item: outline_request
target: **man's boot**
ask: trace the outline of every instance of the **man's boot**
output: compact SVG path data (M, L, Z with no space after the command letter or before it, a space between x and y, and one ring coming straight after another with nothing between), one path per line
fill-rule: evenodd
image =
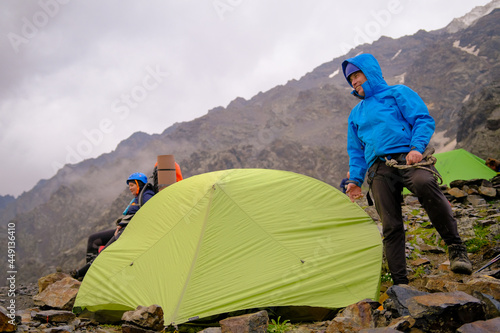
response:
M454 273L467 274L469 275L472 274L472 264L468 257L467 252L466 245L461 244L448 245L448 252L450 264L450 268Z

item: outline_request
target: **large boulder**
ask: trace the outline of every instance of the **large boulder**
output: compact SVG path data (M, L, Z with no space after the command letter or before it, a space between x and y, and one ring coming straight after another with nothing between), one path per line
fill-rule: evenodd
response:
M72 310L81 282L78 281L68 276L62 279L55 282L49 285L40 293L34 296L33 299L36 306L43 307L47 307L57 309L68 310Z
M460 291L449 293L436 293L412 297L407 303L410 314L416 321L414 326L426 332L455 332L455 330L464 324L473 322L479 320L484 320L486 316L485 308L482 302L476 298Z
M58 281L70 276L70 275L61 272L57 272L45 276L39 279L38 282L38 286L39 288L38 293L40 293L44 291L48 286Z

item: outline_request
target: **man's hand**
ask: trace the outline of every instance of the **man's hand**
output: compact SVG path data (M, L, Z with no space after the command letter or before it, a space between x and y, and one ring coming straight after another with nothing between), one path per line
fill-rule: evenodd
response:
M411 165L417 163L419 163L423 158L422 154L419 152L415 150L411 150L406 156L406 161L407 165Z
M355 184L353 183L349 183L347 186L346 193L349 197L352 202L353 202L357 199L361 198L363 196L361 192L361 188Z

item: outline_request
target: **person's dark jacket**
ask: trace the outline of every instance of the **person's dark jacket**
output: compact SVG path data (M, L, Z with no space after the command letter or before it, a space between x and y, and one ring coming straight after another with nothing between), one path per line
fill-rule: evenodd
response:
M139 194L134 198L133 202L130 203L126 211L128 213L123 215L131 215L136 213L139 209L140 208L139 203ZM143 191L142 198L142 205L144 205L151 197L155 195L154 191L149 188L147 188Z

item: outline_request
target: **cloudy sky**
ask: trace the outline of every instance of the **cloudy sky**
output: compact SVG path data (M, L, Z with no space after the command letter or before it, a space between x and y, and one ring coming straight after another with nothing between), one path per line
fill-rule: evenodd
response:
M147 1L115 0L1 0L0 5L0 67L0 146L2 181L0 195L10 194L16 196L31 189L40 179L50 179L65 163L75 163L113 150L118 143L137 131L160 133L174 123L192 120L205 114L214 107L225 106L236 97L250 98L259 92L301 77L323 63L342 55L357 44L374 41L383 35L395 38L416 33L419 29L432 30L444 27L454 18L463 16L476 6L486 5L490 0L358 0L354 9L352 1L315 0L151 0Z

